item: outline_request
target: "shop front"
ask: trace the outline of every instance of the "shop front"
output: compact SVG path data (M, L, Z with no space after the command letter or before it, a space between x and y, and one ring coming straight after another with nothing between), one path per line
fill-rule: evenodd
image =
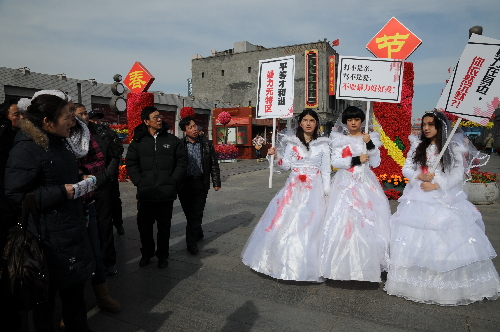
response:
M255 107L238 107L234 108L216 108L213 112L213 124L212 137L214 145L227 144L235 145L238 149L239 155L238 159L251 159L256 158L256 153L251 140L258 134L266 139L266 143L262 149L262 155L267 155L267 150L271 145L271 136L273 131L272 124L272 119L255 119ZM231 115L231 121L225 126L218 122L218 115L225 111Z

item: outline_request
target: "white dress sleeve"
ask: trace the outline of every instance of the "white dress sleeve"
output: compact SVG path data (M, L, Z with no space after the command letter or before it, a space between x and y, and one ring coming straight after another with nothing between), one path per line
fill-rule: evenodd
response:
M372 141L375 146L375 148L371 150L367 150L367 153L369 157L369 163L372 168L375 168L379 166L381 161L380 152L380 147L382 144L380 138L380 134L375 132L370 133L370 135Z
M288 143L285 148L285 151L283 156L278 155L278 158L275 158L275 162L277 166L284 170L289 170L291 169L292 159L293 154L292 151L292 145L294 144Z
M346 140L344 139L344 135L335 133L335 135L332 135L332 140L330 144L331 146L331 164L334 168L345 169L350 169L352 162L352 154L349 145L346 145Z
M439 189L445 192L451 188L455 186L460 185L464 180L464 173L463 156L464 148L454 144L451 148L454 158L454 164L449 171L443 172L445 173L436 171L436 174L432 182L439 185ZM439 164L438 168L441 166Z

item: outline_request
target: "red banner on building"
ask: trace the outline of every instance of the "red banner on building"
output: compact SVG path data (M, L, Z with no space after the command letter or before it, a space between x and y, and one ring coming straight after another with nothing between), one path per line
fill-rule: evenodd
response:
M333 55L329 57L329 95L335 95L335 55Z

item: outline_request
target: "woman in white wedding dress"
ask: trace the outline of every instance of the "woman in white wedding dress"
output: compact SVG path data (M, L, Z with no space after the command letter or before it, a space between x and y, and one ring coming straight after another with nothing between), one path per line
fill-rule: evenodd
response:
M412 144L403 169L403 175L410 180L405 189L396 212L391 219L390 265L385 289L388 294L402 297L417 302L442 305L465 305L486 298L492 300L498 298L500 290L499 276L493 265L491 260L496 254L487 237L480 212L467 199L462 187L471 166L477 167L487 156L475 150L461 131L454 135L435 171L432 172L431 166L436 160L451 130L450 124L443 113L436 111L426 113L422 119L422 131L420 139L410 136Z
M389 237L389 222L391 214L389 204L379 182L371 169L379 166L381 160L379 149L381 145L379 134L374 132L368 134L361 131L365 116L362 110L354 106L349 106L343 112L330 136L331 140L331 162L333 167L339 168L332 181L323 230L321 251L321 268L323 277L336 280L354 280L376 282L381 282L381 272L387 268Z
M330 155L328 138L318 138L319 117L313 110L304 110L298 117L298 127L296 133L281 134L278 140L277 149L271 148L268 154L276 154L277 165L284 170L292 170L283 188L274 196L248 240L242 252L242 261L252 269L278 279L289 280L318 282L323 281L320 275L320 251L319 242L325 206L325 196L328 192L330 181Z

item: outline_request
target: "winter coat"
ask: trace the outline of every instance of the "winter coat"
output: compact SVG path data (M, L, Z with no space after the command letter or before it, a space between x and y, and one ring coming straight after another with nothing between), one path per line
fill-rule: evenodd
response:
M212 179L213 187L221 187L221 182L219 165L217 155L213 145L206 137L198 136L201 144L201 161L204 180L204 185L206 190L210 190L210 176ZM187 153L187 138L183 138L183 144Z
M164 123L162 128L158 133L156 138L150 134L146 125L141 123L134 131L134 137L128 148L126 159L126 163L127 171L133 183L137 188L137 200L142 201L159 202L177 199L177 186L184 178L187 166L187 155L181 140L167 131Z
M5 194L4 185L4 181L5 169L9 155L16 133L12 128L12 124L10 120L4 117L0 116L0 217L0 248L3 248L6 242L8 231L10 228L16 224L18 215L21 211L18 209L9 202Z
M105 125L89 122L88 127L93 139L96 141L105 158L105 171L97 176L97 188L94 197L96 197L108 191L111 187L111 181L117 181L118 171L124 149L121 141L116 133Z
M59 136L45 132L28 120L21 120L21 131L16 135L6 168L5 183L6 196L20 206L26 193L34 192L36 204L41 216L41 235L48 264L51 283L58 289L64 289L88 279L94 270L95 264L86 228L86 220L83 214L83 207L81 199L68 200L64 185L78 182L79 177L76 159L65 139Z

